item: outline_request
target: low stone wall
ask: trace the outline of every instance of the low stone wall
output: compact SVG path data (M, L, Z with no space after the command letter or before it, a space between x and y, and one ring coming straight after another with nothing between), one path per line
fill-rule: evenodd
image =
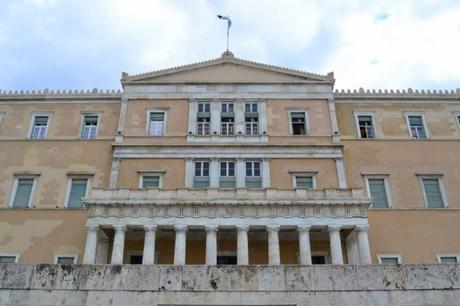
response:
M125 306L150 305L297 305L301 306L314 305L456 305L460 305L460 265L414 265L326 266L181 266L93 265L34 265L4 264L0 267L0 305L121 305Z

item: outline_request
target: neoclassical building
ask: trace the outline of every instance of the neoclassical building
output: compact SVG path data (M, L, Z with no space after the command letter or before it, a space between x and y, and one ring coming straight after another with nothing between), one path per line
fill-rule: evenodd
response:
M122 91L5 91L0 91L0 263L16 262L26 264L46 263L176 265L305 265L337 264L458 263L460 259L460 91L398 90L334 90L334 74L320 75L243 60L226 51L218 59L136 75L122 74Z

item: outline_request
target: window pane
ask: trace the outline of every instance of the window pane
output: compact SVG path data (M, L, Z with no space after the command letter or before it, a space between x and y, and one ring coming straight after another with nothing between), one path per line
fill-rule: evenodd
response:
M67 257L61 256L57 258L57 264L69 265L74 264L74 257L69 257L71 256Z
M159 188L160 178L159 176L143 176L142 181L142 188Z
M433 208L440 208L444 207L444 205L440 188L439 181L438 179L423 179L423 182L427 200L428 204L428 207Z
M201 162L195 162L195 176L201 176Z
M381 258L381 263L384 264L398 264L399 262L398 263L398 258L396 257L384 257L386 258Z
M30 200L34 179L18 179L16 193L13 205L14 208L27 208Z
M235 176L235 162L228 162L228 176Z
M260 164L261 163L257 162L252 163L254 164L254 176L260 176Z
M423 126L423 123L422 116L409 116L408 119L409 117L409 122L411 126Z
M368 181L370 194L373 200L372 207L375 208L388 208L388 201L386 193L385 183L385 179L369 179Z
M313 187L313 177L306 177L296 176L296 187L299 188L303 188L312 189Z
M35 125L37 126L44 125L46 126L48 121L48 117L46 116L36 116L35 119Z
M209 162L202 162L203 166L203 176L209 176Z
M440 257L440 259L441 264L442 263L449 264L454 264L458 263L457 258L456 256L444 256Z
M246 176L252 176L252 162L246 162Z
M151 112L150 115L150 120L153 121L164 121L164 113L162 112Z
M16 261L16 256L0 256L0 264L13 263L17 262Z
M69 196L69 199L67 207L72 208L79 208L83 207L82 198L86 195L87 183L88 179L72 179L71 184L71 188Z

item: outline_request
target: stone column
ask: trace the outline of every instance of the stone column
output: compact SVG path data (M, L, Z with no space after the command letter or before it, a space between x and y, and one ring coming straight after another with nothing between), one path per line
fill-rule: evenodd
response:
M118 177L119 177L120 163L121 159L119 158L115 158L115 156L112 160L111 172L110 174L109 183L109 187L111 188L115 188L117 187Z
M192 132L192 134L196 134L197 116L197 103L192 98L189 102L189 110L188 127L187 136L189 132Z
M144 243L143 258L143 262L141 262L145 265L150 265L154 264L155 256L155 245L157 225L144 225L145 236Z
M241 158L238 158L236 162L236 187L239 188L245 188L246 186L246 181L245 183L246 175L246 171L245 160Z
M186 238L187 226L185 225L178 225L174 226L176 234L175 241L174 264L175 265L185 265L186 261Z
M263 159L262 162L262 167L261 171L262 179L262 188L270 188L270 160L268 159Z
M216 265L217 263L217 235L218 227L216 226L207 226L205 227L206 235L206 265Z
M97 248L98 236L99 227L96 225L87 225L87 236L85 250L83 261L83 264L94 264L96 259L96 252Z
M343 264L343 259L340 233L341 227L339 226L328 226L328 227L330 242L331 258L332 264Z
M235 134L238 135L243 135L245 134L245 130L244 121L245 120L244 115L244 102L241 100L237 100L235 104Z
M355 227L357 235L358 245L359 256L360 260L360 264L372 264L369 242L368 237L368 230L369 226L367 225L360 225Z
M248 246L248 236L249 226L237 226L237 264L240 265L248 265L249 263Z
M186 158L185 163L185 187L188 188L193 188L194 168L194 163L192 158Z
M279 235L279 231L280 227L278 226L277 226L270 225L266 227L268 232L268 249L269 265L280 265L280 256Z
M264 131L267 135L268 134L267 127L267 117L266 104L265 100L258 102L259 112L259 134L263 135Z
M210 125L211 135L215 135L215 131L218 134L216 135L220 135L221 129L220 131L221 119L221 108L220 110L221 104L216 100L211 102L210 108L211 112L211 121Z
M335 159L336 163L336 167L339 185L339 188L347 188L347 182L346 178L345 169L343 158L337 158Z
M125 233L127 228L126 225L117 225L115 226L114 227L115 231L114 242L113 241L112 255L111 264L123 264L124 247L125 241Z
M311 256L310 233L311 226L298 226L297 229L299 233L299 244L300 264L303 265L312 265Z
M209 172L210 180L210 187L214 188L218 188L219 187L220 169L219 164L219 160L216 158L212 158L210 164L210 174Z

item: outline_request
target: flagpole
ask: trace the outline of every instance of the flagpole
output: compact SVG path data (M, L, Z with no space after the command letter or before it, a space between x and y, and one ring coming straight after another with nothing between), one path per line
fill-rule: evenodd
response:
M227 23L227 53L229 50L229 29L230 27L228 21Z

